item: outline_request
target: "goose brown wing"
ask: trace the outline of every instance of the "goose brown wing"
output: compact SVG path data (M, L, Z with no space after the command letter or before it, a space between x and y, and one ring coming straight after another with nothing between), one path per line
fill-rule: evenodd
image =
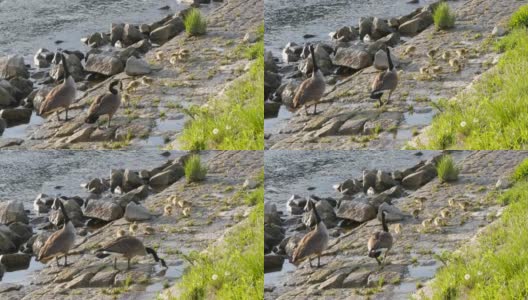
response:
M294 252L292 257L292 261L294 262L307 256L313 254L311 250L311 243L315 235L315 231L311 231L305 235L298 244L298 245Z
M307 78L309 79L304 80L298 88L294 97L293 102L293 108L297 108L303 105L306 101L310 92L310 88L309 88L313 79L311 78Z

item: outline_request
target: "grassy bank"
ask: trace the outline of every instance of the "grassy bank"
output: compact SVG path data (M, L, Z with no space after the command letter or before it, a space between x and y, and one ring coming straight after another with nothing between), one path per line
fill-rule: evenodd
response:
M263 221L264 213L263 186L244 196L244 203L256 203L248 218L244 221L244 226L239 226L233 229L224 239L225 243L220 246L210 248L206 253L195 253L190 255L189 260L193 261L193 266L186 272L178 286L181 293L177 299L263 299L264 276L263 253L264 242Z
M447 265L438 272L433 283L433 299L525 299L528 294L528 252L525 247L528 243L528 223L526 219L528 212L528 161L524 161L518 168L514 176L517 182L511 189L498 196L497 201L502 204L509 204L498 221L477 239L476 243L450 255L447 260Z
M429 136L429 144L423 148L435 149L527 149L528 139L528 81L526 77L528 66L528 30L524 27L516 29L495 44L496 51L504 52L496 68L483 76L471 91L462 93L453 101L443 101L440 105L443 111L433 121Z
M233 54L241 58L247 58L253 61L249 71L244 77L235 81L225 92L223 96L210 100L207 107L194 107L189 110L192 120L185 125L180 141L184 149L193 150L264 150L264 108L263 104L264 86L264 46L263 42L264 30L262 25L258 30L258 42L253 44L242 44L236 47Z

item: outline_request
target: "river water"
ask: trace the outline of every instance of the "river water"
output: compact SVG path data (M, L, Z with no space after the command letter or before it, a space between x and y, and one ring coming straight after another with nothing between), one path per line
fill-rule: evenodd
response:
M360 18L371 16L380 17L385 19L400 16L411 12L417 8L433 1L434 0L420 0L419 4L408 4L408 0L265 0L265 41L266 49L277 55L282 48L289 42L304 43L303 35L308 34L316 35L315 40L329 40L328 34L343 26L357 26Z
M43 47L53 51L59 48L72 50L77 49L87 50L79 40L92 32L109 32L111 23L149 23L160 19L166 15L180 10L188 6L175 0L56 0L52 1L40 0L0 0L0 55L17 53L27 57L34 55L37 49ZM159 10L159 8L168 4L172 10ZM56 46L56 40L61 40L65 42Z

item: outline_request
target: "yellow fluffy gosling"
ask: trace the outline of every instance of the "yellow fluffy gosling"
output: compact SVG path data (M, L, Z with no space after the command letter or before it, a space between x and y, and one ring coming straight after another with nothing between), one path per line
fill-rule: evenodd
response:
M191 212L191 207L186 207L182 210L182 214L186 217L189 217Z
M138 224L136 222L132 223L129 227L129 231L131 234L135 234L137 232L138 228Z
M124 229L120 229L116 231L116 235L118 238L126 235L126 231Z
M161 61L164 59L164 53L161 51L157 51L155 54L155 56L156 60Z
M168 204L164 207L164 214L167 216L171 216L173 211L173 209L172 205Z
M154 82L154 81L155 80L150 77L144 76L141 78L142 84L149 86Z
M404 51L403 54L406 55L412 55L413 53L416 49L417 48L413 45L408 46Z
M154 228L150 226L146 226L144 229L144 234L147 235L151 235L155 233L155 229Z

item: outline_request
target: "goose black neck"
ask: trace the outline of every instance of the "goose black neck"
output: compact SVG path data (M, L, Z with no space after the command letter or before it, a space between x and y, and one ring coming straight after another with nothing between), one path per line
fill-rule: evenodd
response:
M387 56L389 65L389 69L391 72L394 68L394 67L391 57L389 48L387 46Z
M162 267L167 267L165 261L163 259L159 258L155 250L151 248L147 247L145 247L146 252L152 255L156 262L162 262L160 263L164 266Z
M66 58L63 53L62 55L61 53L61 57L64 70L64 77L65 81L70 75L70 74L67 64Z
M115 86L118 85L119 82L117 81L115 81L111 83L109 87L109 91L113 94L116 95L118 92L116 88L115 90Z
M388 232L388 228L387 226L385 217L386 213L385 211L382 211L381 217L382 219L382 223L383 231Z
M313 45L310 45L310 53L312 58L313 68L313 73L315 77L315 72L317 72L318 68L316 61L314 50L314 49Z
M315 203L312 202L312 207L314 214L316 218L316 224L319 224L321 221L321 219L317 211ZM311 201L313 200L308 200Z
M60 199L57 199L58 204L62 212L64 220L64 225L66 225L70 220L70 219L67 213L63 203Z

